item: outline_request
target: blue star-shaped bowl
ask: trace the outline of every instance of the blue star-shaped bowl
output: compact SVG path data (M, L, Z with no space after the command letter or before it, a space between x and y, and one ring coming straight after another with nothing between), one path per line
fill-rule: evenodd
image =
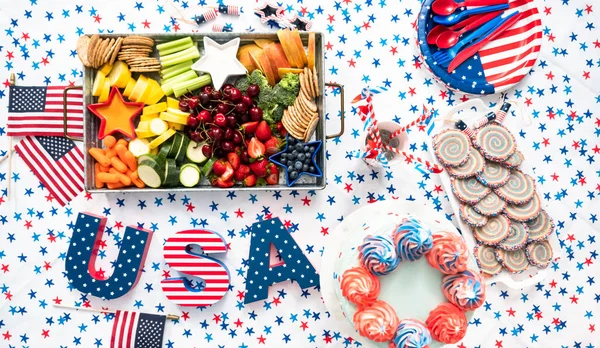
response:
M312 155L311 160L312 165L315 167L317 173L304 172L300 171L296 179L290 182L289 173L286 165L284 165L280 162L280 158L281 154L286 153L287 149L288 149L290 136L288 134L286 141L286 145L284 149L280 152L273 155L269 157L270 161L283 168L284 168L286 175L286 182L289 187L293 186L296 181L304 174L309 176L318 177L322 177L322 173L320 168L316 163L315 159L322 145L322 141L316 141L304 143L302 141L295 139L302 144L310 146L313 145L315 146L315 150Z

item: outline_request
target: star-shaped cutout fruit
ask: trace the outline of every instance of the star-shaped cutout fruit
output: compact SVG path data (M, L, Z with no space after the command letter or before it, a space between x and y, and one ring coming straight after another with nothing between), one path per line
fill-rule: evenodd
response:
M102 121L98 133L98 139L103 139L107 136L118 132L131 139L136 137L133 120L143 109L145 103L126 102L118 88L112 87L108 100L102 103L92 104L87 106L90 112L96 115Z
M220 89L225 81L230 76L238 76L247 74L247 70L241 62L236 57L240 42L239 38L234 39L222 45L205 36L203 40L205 52L201 59L192 65L191 69L201 72L205 72L210 74L215 89Z

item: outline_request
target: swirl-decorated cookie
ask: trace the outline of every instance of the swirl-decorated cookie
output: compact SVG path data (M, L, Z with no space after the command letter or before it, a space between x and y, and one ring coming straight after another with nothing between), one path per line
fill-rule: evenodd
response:
M513 136L508 129L498 124L488 124L478 130L473 138L473 143L481 152L484 157L495 162L504 162L516 151L516 144Z
M505 212L510 219L518 221L523 222L529 221L537 217L542 209L540 200L538 195L534 194L533 198L528 202L524 204L520 205L508 204L505 210Z
M452 178L451 184L452 190L456 197L462 202L473 205L477 203L491 192L491 189L483 185L474 177L462 179L456 178Z
M507 204L497 195L493 192L490 193L473 206L474 210L483 215L488 216L496 216L506 208Z
M538 216L534 219L526 223L529 230L529 242L533 242L546 240L550 236L554 230L554 224L552 218L548 215L546 211L542 210Z
M453 344L458 342L465 336L468 322L464 312L455 305L447 302L439 305L433 310L430 313L427 319L426 324L434 340L447 344Z
M488 220L487 216L480 214L476 211L475 211L471 205L461 203L461 206L459 210L459 214L462 220L466 222L469 226L473 227L477 227L484 226Z
M459 166L455 167L446 167L449 175L460 178L465 178L473 176L479 174L484 171L485 165L485 160L478 150L473 147L470 147L470 154L468 160L463 164Z
M516 168L521 165L521 164L524 159L524 156L517 148L514 153L505 161L501 164L507 168L512 169Z
M495 253L498 260L500 260L505 269L511 273L516 274L521 273L526 270L529 266L529 262L526 255L525 249L520 249L511 251L507 251L496 247Z
M553 251L550 243L546 240L547 241L535 242L531 243L527 245L526 250L526 255L530 263L535 266L539 268L545 268L549 265L553 258Z
M498 215L488 219L488 222L485 226L473 228L473 234L476 239L480 242L489 245L496 245L505 239L508 235L510 231L510 221L506 216L502 215Z
M535 194L535 182L530 176L517 170L511 170L509 179L506 184L500 187L495 189L495 192L504 200L508 203L519 205L525 204L525 203L530 201Z
M486 161L484 169L481 173L476 176L479 181L486 186L493 188L497 188L502 186L506 184L510 177L510 170L496 162Z
M448 129L441 132L434 137L433 142L434 152L439 161L446 166L451 167L459 166L465 163L470 156L470 139L461 131L453 129Z
M474 249L475 258L480 269L483 273L490 276L494 276L500 273L503 267L501 263L497 260L495 252L495 247L483 244L478 244Z
M526 245L529 239L529 235L528 228L524 223L516 221L511 221L511 226L510 231L508 237L496 246L507 251L520 249Z

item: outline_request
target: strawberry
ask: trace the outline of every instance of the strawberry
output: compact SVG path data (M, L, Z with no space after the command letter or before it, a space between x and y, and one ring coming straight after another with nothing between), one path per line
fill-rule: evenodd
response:
M241 164L237 170L235 172L234 177L236 181L241 181L247 176L251 173L251 171L249 167L247 165Z
M250 174L244 179L243 180L243 185L247 187L252 187L256 185L257 179L255 175L254 174Z
M256 159L264 155L265 151L265 147L263 143L262 143L255 137L250 140L250 141L248 145L248 153L250 157Z
M232 152L227 155L228 161L231 165L234 170L236 170L239 168L240 164L240 158L237 152Z
M263 120L259 124L256 130L256 136L260 141L264 142L270 139L272 135L272 132L270 127L267 122Z
M220 177L222 180L227 181L233 178L234 170L232 166L229 162L225 162L225 170L223 174Z
M233 186L234 184L233 180L223 180L222 178L218 178L216 181L216 186L220 188L228 188Z
M266 150L265 149L266 154L270 155L274 154L278 152L281 146L281 141L278 137L272 136L271 138L264 143Z
M269 185L277 185L279 182L279 170L277 166L273 163L268 163L267 168L268 174L266 178L266 183Z
M213 172L216 176L220 176L224 174L226 170L225 164L228 163L222 160L221 160L214 162L212 170Z
M253 134L256 132L259 122L257 121L253 121L255 122L248 122L241 125L241 130L246 134Z
M250 164L249 166L252 172L258 177L262 178L266 176L267 174L267 167L268 161L265 159L261 159Z

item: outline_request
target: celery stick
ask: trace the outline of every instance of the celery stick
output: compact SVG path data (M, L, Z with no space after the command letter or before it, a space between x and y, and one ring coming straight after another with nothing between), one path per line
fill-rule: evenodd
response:
M191 79L199 77L198 76L196 72L192 70L188 70L176 76L175 76L168 79L163 79L161 82L162 85L166 85L189 80Z
M174 88L174 94L177 98L185 94L190 91L193 91L207 85L211 83L212 81L209 74L205 74L199 77L185 82L176 84Z
M194 62L190 60L177 65L166 68L161 70L160 74L163 79L167 79L174 76L178 75L190 69L190 68L193 63Z
M197 47L193 46L183 51L179 52L160 58L162 67L166 67L173 66L184 62L188 60L196 59L200 57L200 54Z
M184 38L176 40L163 43L156 45L156 48L160 51L171 48L188 43L193 43L192 39L189 36Z
M190 42L183 45L178 46L162 50L163 51L159 51L159 55L162 56L168 55L174 53L184 50L195 45L195 44Z

